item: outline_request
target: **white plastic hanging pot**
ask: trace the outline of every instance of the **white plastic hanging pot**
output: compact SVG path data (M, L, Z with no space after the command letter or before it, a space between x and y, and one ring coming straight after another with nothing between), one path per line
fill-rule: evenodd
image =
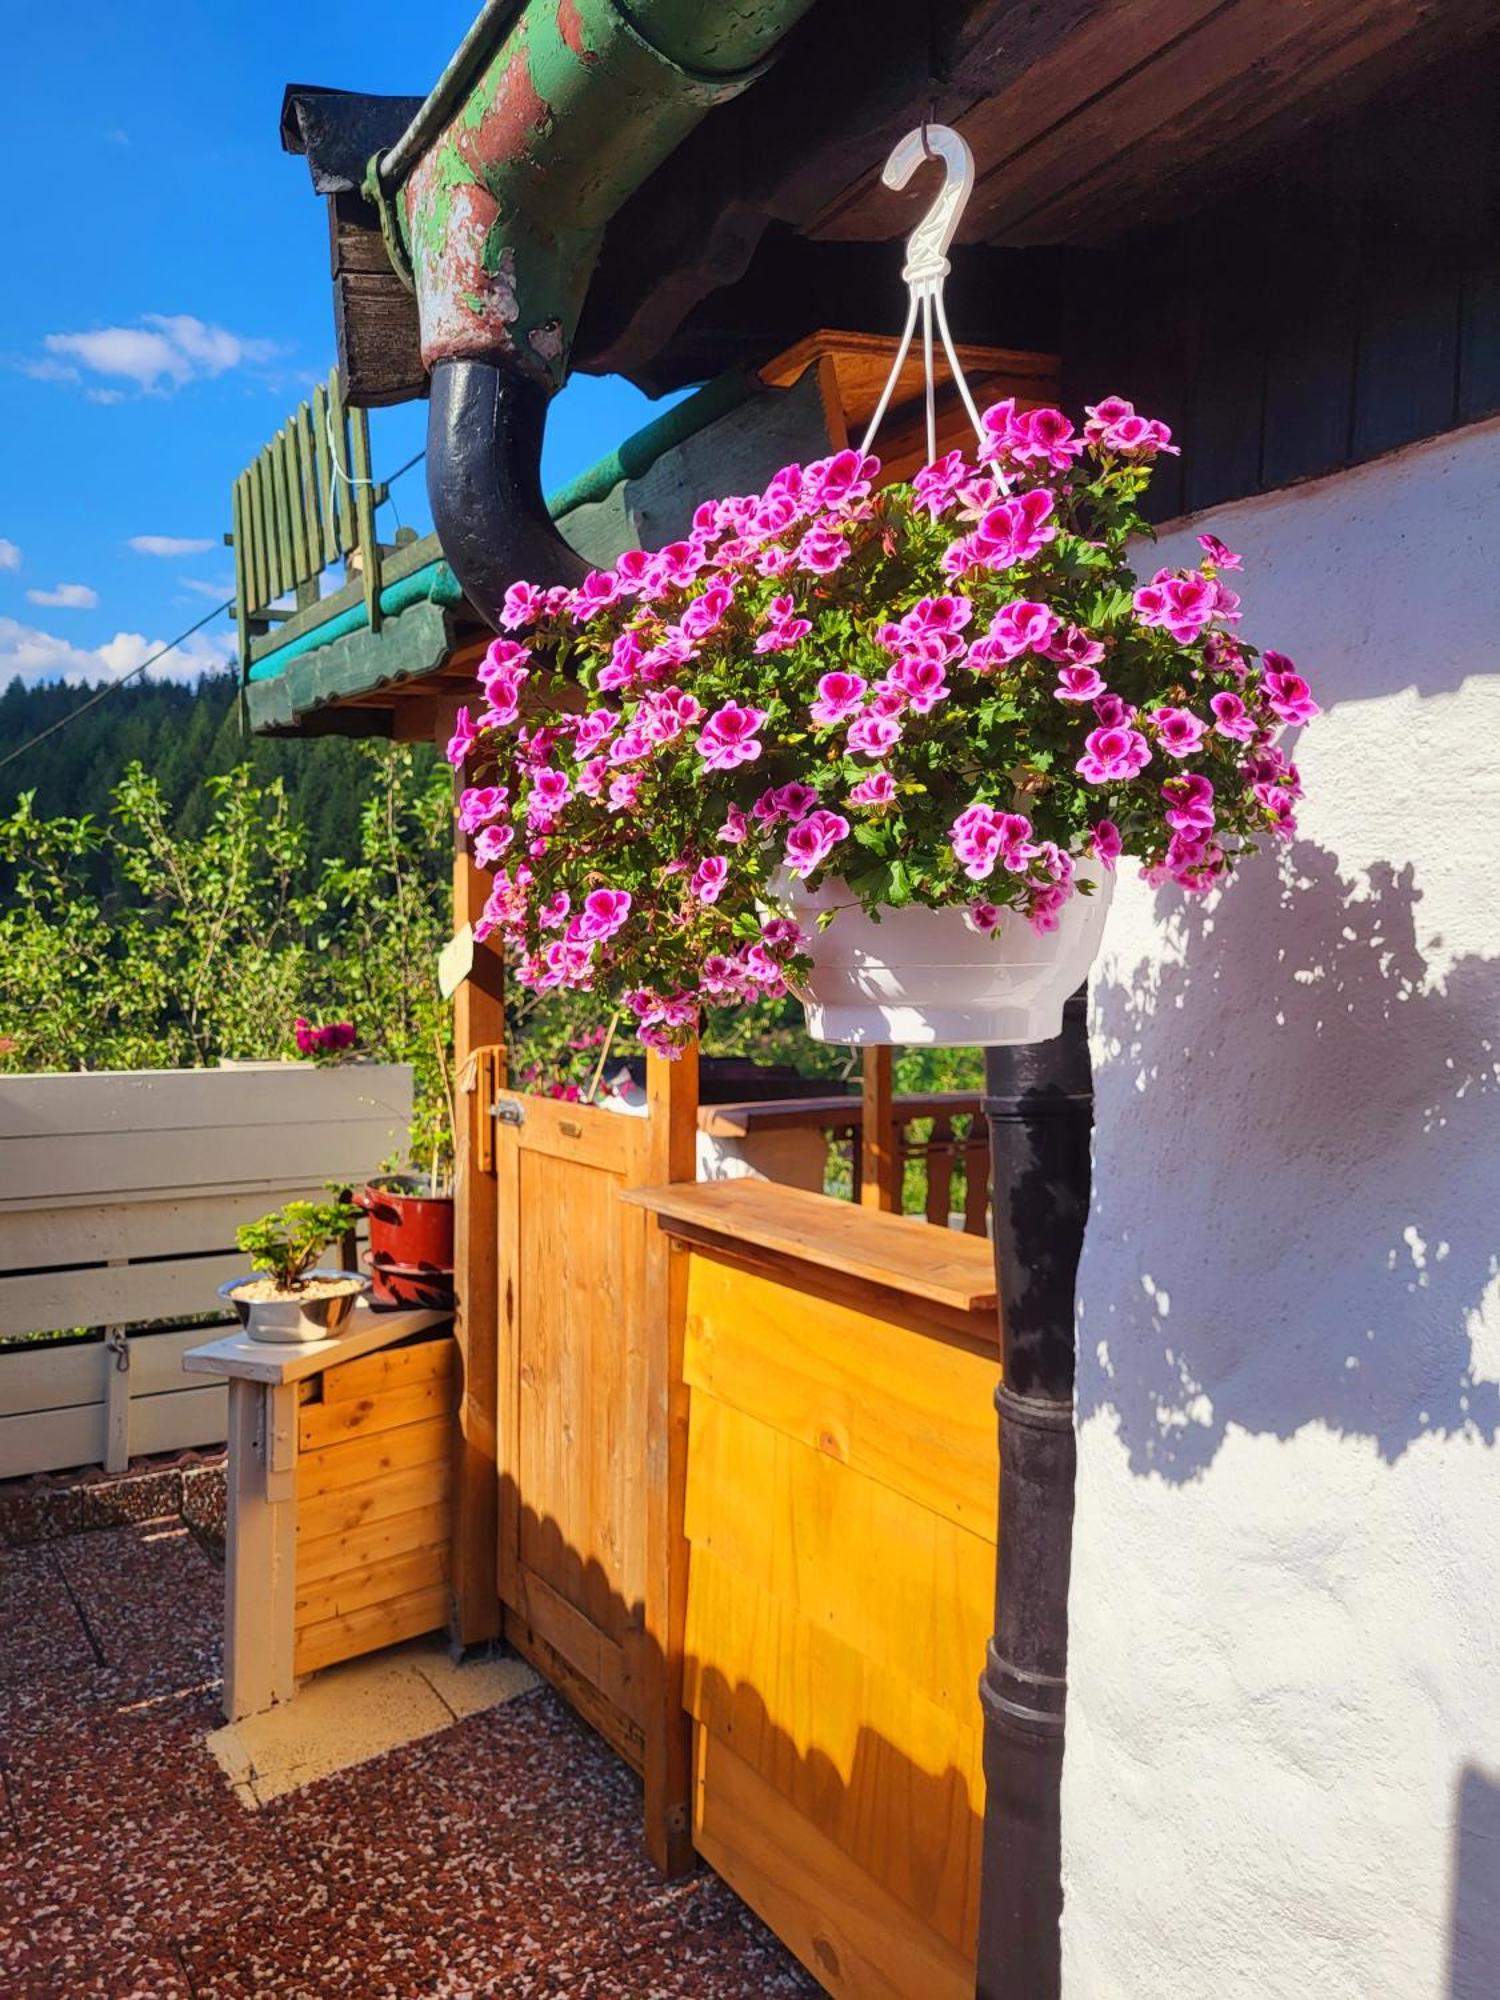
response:
M1113 875L1081 860L1075 864L1077 875L1095 883L1092 895L1074 895L1061 907L1057 930L1040 934L1019 914L1007 910L997 931L985 936L972 927L963 908L886 910L878 923L864 912L843 881L827 881L814 893L793 877L776 883L778 899L810 936L813 972L798 992L813 1039L845 1045L990 1046L1046 1041L1061 1033L1063 1003L1083 981L1098 951L1113 887ZM839 912L827 929L816 929L817 914L831 909Z

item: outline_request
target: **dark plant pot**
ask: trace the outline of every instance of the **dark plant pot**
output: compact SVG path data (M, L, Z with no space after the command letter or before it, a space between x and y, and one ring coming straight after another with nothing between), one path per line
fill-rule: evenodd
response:
M442 1309L454 1303L454 1203L452 1197L430 1195L425 1177L392 1175L373 1181L352 1198L368 1217L370 1241L368 1261L372 1280L372 1304Z

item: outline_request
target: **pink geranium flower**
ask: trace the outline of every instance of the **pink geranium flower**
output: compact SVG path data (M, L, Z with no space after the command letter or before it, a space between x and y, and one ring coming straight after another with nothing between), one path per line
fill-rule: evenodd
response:
M851 825L843 816L825 809L820 809L809 814L787 832L785 846L785 864L791 873L806 878L823 865L835 847L849 835Z
M935 661L909 658L898 662L891 672L890 683L901 691L915 712L925 714L951 693L943 665Z
M1149 719L1155 724L1159 746L1168 754L1179 759L1191 756L1199 750L1206 727L1201 719L1187 710L1175 707L1163 707L1154 711Z
M1029 652L1041 653L1048 647L1061 622L1048 605L1030 600L1015 600L1002 607L991 622L989 636L1007 662Z
M585 898L577 923L579 938L598 943L612 937L628 919L632 906L632 895L627 891L602 888L590 892Z
M458 811L458 823L464 832L471 834L504 812L509 796L508 789L502 785L466 789L460 796Z
M510 585L505 594L500 622L508 630L515 630L534 623L541 613L543 606L543 593L529 582L519 581Z
M850 752L874 759L886 755L902 737L902 726L894 717L867 711L851 722L846 739Z
M853 785L848 794L849 803L874 807L885 807L895 803L897 796L895 781L890 773L882 770L873 772Z
M446 748L446 760L456 769L464 764L478 739L478 732L475 727L469 710L466 706L459 709L455 722L455 726Z
M1097 861L1107 869L1113 869L1123 850L1122 836L1114 821L1106 818L1099 821L1093 826L1088 837L1089 850Z
M689 891L700 902L711 905L717 901L723 889L728 876L728 863L721 855L706 858L699 863L690 880Z
M1215 733L1232 740L1247 742L1252 740L1256 732L1256 725L1242 697L1233 691L1221 691L1211 695L1209 705L1215 719L1213 725Z
M1002 570L1030 560L1059 532L1053 519L1054 497L1047 489L1037 488L1004 500L983 515L970 541L978 561L990 569Z
M1197 537L1199 544L1204 550L1209 560L1218 571L1231 571L1243 568L1243 557L1229 549L1219 537L1211 533L1203 533Z
M481 868L492 867L509 849L515 840L515 829L508 825L487 825L482 827L474 837L471 853L474 863Z
M1322 712L1312 697L1306 680L1294 670L1293 664L1284 654L1268 651L1263 657L1264 674L1262 689L1267 705L1278 718L1287 723L1308 722Z
M767 711L729 701L709 718L697 740L697 748L706 768L713 770L727 770L759 759L763 747L756 733L767 720Z
M859 675L841 671L824 674L818 682L818 698L811 706L809 713L812 720L822 726L834 726L843 722L860 706L868 684Z
M1215 825L1215 794L1212 782L1202 774L1183 774L1167 779L1161 788L1161 794L1168 807L1165 817L1168 825L1180 833L1191 836L1206 835Z
M1058 680L1054 692L1057 699L1071 703L1081 703L1094 700L1106 692L1105 683L1095 667L1088 665L1065 665L1059 669Z
M842 535L820 523L807 531L799 543L795 552L796 561L804 569L815 575L828 575L837 571L849 556L850 546Z
M1150 747L1145 737L1131 727L1095 729L1086 739L1085 753L1074 766L1081 776L1093 783L1125 782L1133 778L1150 760Z
M792 781L777 789L773 795L775 806L779 813L794 822L800 821L817 802L817 792L811 787L797 781Z

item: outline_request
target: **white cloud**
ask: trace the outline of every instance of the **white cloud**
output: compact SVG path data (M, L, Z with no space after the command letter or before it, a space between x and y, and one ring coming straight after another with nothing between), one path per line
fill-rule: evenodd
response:
M159 649L163 641L121 631L99 648L85 648L11 618L0 616L0 689L17 679L28 684L55 681L77 684L105 682L130 672ZM199 634L173 648L148 670L148 678L191 682L205 673L224 670L234 654L231 638Z
M61 582L53 590L29 589L26 593L28 601L39 606L56 608L93 609L98 605L97 591L85 584Z
M0 571L16 572L21 568L22 556L19 546L5 537L0 537Z
M232 580L214 581L210 579L179 577L177 581L181 588L215 602L222 602L232 596L234 588Z
M39 380L78 381L81 369L102 376L127 380L143 393L166 393L194 380L215 378L236 367L267 363L280 352L275 342L247 338L191 315L146 314L134 326L110 326L82 332L51 332L44 337L46 356L25 365L28 373ZM117 398L121 391L93 391L96 398Z
M127 546L136 553L153 557L174 558L204 553L217 546L213 538L186 538L146 534L128 538Z

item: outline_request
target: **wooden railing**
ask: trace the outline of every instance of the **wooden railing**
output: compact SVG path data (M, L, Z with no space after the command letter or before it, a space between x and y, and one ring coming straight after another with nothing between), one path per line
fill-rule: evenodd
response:
M231 542L235 561L235 613L239 630L241 673L247 672L252 640L292 611L276 608L278 600L291 594L298 610L318 601L320 574L343 557L359 569L371 630L380 626L381 554L375 523L376 510L387 497L387 487L373 480L366 410L347 407L336 368L234 482Z
M900 1212L921 1215L936 1226L946 1226L960 1214L967 1234L985 1235L989 1198L988 1145L977 1092L896 1095L890 1099ZM830 1096L703 1107L699 1114L699 1129L719 1138L743 1139L759 1133L803 1127L821 1130L845 1153L848 1192L859 1191L864 1179L864 1130L867 1105L859 1098ZM844 1171L837 1172L840 1193L844 1190Z

